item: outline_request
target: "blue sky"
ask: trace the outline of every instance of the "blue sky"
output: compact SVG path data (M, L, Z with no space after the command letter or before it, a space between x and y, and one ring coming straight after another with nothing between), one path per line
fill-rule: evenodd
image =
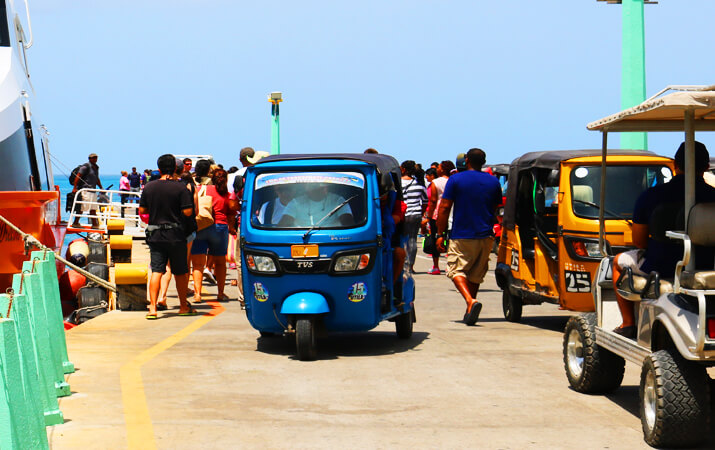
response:
M283 153L324 152L359 152L370 146L396 157L426 163L449 158L476 145L486 150L488 163L505 163L530 150L600 148L600 133L586 131L586 123L620 110L620 67L621 7L591 0L433 1L269 1L187 0L128 2L30 0L34 45L27 55L37 96L34 112L51 132L51 151L68 168L86 160L87 153L98 152L103 174L132 167L151 168L160 154L213 154L224 166L238 165L238 152L244 145L267 151L270 146L270 106L265 97L272 91L282 91L285 100L281 107L281 145ZM715 59L711 56L713 0L663 0L657 5L646 5L646 59L648 96L669 84L715 84ZM650 134L650 149L671 156L683 136L672 134ZM715 151L715 138L701 133L700 139Z

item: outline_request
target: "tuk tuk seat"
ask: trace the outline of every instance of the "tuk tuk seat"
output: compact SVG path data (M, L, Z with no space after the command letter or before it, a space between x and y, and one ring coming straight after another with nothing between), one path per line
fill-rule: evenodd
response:
M686 237L690 244L705 247L715 247L715 233L713 230L713 223L715 223L715 203L701 203L695 205L691 210L688 219L688 227ZM701 290L711 290L715 289L715 270L699 270L691 271L683 270L679 275L680 286L690 289ZM686 244L684 251L683 261L678 263L678 268L682 269L690 258L690 245Z
M644 298L657 298L663 294L672 293L674 289L672 280L661 279L656 272L652 272L648 277L633 273L631 268L628 268L623 271L621 276L615 284L617 291L622 298L631 301L640 301ZM656 281L658 286L656 290Z

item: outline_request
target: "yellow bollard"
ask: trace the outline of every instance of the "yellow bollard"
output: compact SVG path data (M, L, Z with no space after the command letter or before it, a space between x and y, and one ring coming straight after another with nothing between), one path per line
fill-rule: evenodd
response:
M146 310L149 302L147 294L148 268L146 264L132 263L117 263L115 266L115 283L117 287L117 307L121 310Z
M132 237L123 235L109 235L109 243L111 251L111 259L113 263L131 263L132 243Z

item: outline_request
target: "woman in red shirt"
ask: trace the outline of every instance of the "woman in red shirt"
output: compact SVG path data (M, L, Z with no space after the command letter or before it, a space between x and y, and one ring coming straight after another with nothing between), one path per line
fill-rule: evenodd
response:
M211 256L215 265L215 274L218 290L217 301L228 301L228 296L224 294L226 275L226 258L229 233L235 235L234 219L236 212L236 201L230 199L227 184L227 172L222 169L217 169L213 172L211 180L213 184L206 185L206 194L212 197L214 224L197 232L191 251L191 258L193 269L194 291L194 302L199 304L202 300L201 296L203 273L207 258L207 254Z

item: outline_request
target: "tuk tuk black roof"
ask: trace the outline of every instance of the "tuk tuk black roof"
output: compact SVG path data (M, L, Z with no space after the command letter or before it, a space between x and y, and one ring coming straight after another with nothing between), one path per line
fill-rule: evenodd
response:
M509 170L510 164L490 164L485 167L487 167L491 168L492 172L495 174L503 175L507 175Z
M393 181L398 192L401 194L401 172L399 162L393 157L386 154L345 153L325 153L323 154L287 154L273 155L263 158L256 163L258 165L270 162L284 161L336 159L343 160L349 160L366 162L375 166L379 174L392 173Z
M503 222L503 227L513 230L515 226L516 216L516 198L520 172L534 168L550 169L552 170L559 169L562 161L582 157L602 157L602 149L585 149L583 150L556 150L533 152L527 153L512 161L509 170L509 182L507 188L507 198L504 211ZM654 157L661 156L649 151L612 149L607 151L609 156L647 156Z
M558 169L562 161L580 157L590 157L595 156L600 157L602 154L602 149L586 149L584 150L556 150L533 152L527 153L512 161L511 168L515 167L521 170L533 168ZM652 152L640 150L630 150L612 149L607 151L609 156L618 155L628 156L632 155L651 156L661 156Z

